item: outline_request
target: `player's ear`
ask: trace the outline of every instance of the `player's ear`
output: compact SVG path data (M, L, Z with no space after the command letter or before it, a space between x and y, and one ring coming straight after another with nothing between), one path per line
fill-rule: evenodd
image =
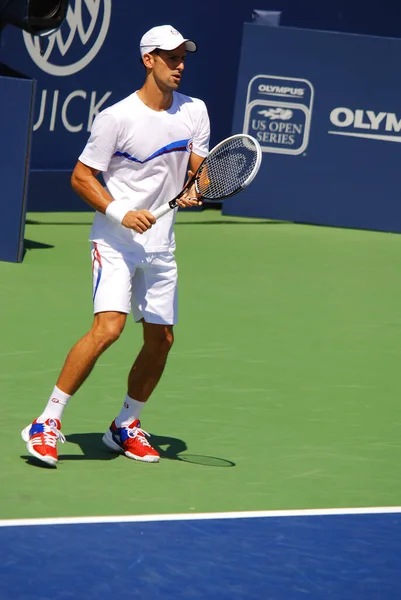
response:
M149 53L145 53L142 58L142 61L145 67L148 68L152 68L154 63L154 57Z

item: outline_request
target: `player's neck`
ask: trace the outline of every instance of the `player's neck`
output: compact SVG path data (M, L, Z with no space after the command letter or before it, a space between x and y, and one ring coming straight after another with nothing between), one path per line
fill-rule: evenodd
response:
M173 93L171 90L165 91L161 90L154 81L148 79L137 93L140 100L151 109L157 111L164 111L169 109L173 102Z

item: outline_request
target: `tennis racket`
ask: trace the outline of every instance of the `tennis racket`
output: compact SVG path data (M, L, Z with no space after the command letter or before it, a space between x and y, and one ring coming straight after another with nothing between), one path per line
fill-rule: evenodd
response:
M255 177L259 169L262 158L262 150L257 140L248 134L236 134L224 140L214 147L203 161L197 171L185 186L177 197L156 209L153 213L156 219L166 214L177 207L177 202L194 183L197 192L202 200L215 201L223 200L236 194L249 185Z

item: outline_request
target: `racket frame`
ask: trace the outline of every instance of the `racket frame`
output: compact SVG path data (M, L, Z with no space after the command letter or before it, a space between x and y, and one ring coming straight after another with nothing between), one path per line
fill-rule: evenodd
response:
M249 140L256 149L257 156L256 161L251 173L242 185L232 192L228 194L220 196L217 198L209 198L206 196L201 195L201 199L206 199L210 201L220 201L233 196L249 185L253 180L257 174L262 160L262 150L258 141L253 137L247 134L236 134L227 138L220 142L212 149L208 155L202 162L193 178L194 179L197 192L200 193L196 185L198 179L199 179L202 168L206 160L223 145L232 140L239 138L248 138ZM189 184L192 185L193 181Z
M171 209L175 209L178 205L177 202L195 182L196 191L199 195L198 200L207 200L213 202L218 202L235 195L250 184L257 174L262 160L262 150L258 141L253 137L247 134L235 134L218 143L209 153L208 156L203 159L196 172L176 197L168 202L157 208L152 214L157 218L159 218L165 214ZM244 183L231 193L214 198L210 198L204 195L200 194L197 184L203 167L205 163L217 150L228 142L238 138L248 138L249 140L256 149L256 161L252 171Z

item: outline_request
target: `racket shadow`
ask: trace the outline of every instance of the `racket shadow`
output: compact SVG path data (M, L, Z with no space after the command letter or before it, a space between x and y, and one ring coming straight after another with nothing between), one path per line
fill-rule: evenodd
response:
M150 434L149 440L151 444L159 453L162 459L174 460L203 466L220 467L232 467L236 466L234 462L226 459L212 456L199 455L187 453L188 448L186 443L180 439L167 436L163 436L154 434Z

